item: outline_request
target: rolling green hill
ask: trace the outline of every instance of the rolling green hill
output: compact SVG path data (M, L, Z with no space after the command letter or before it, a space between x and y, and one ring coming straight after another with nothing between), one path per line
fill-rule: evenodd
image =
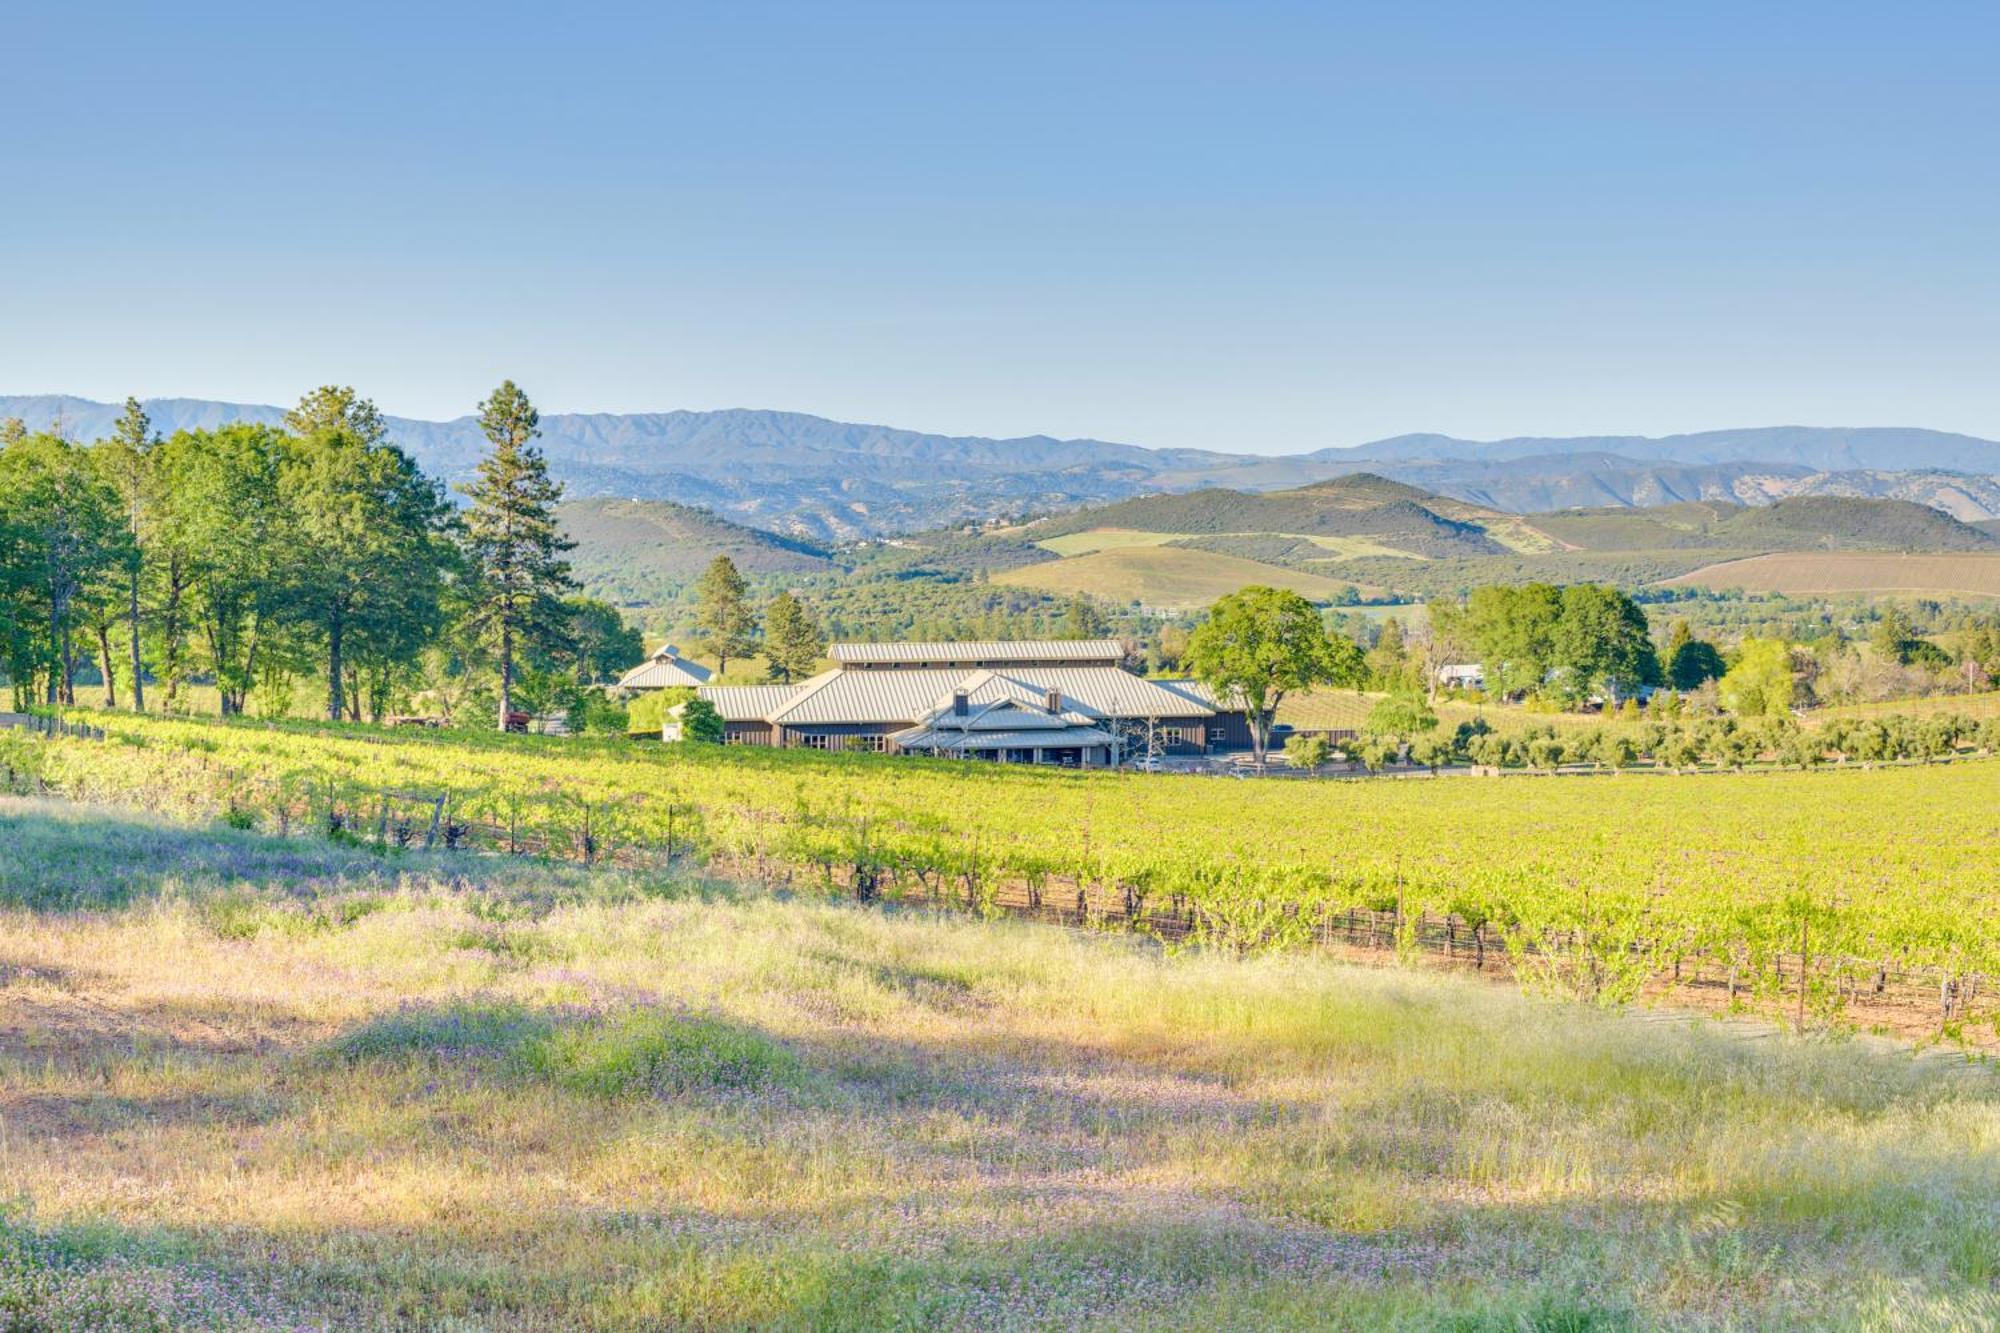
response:
M2000 548L2000 535L1960 521L1932 507L1907 501L1839 496L1796 496L1765 506L1747 507L1718 502L1691 502L1649 509L1612 508L1568 511L1530 516L1531 524L1569 546L1587 551L1750 550L1773 551L1832 550L1886 550L1932 552L1976 551Z
M575 574L588 593L625 605L650 605L669 600L675 590L693 581L717 555L727 554L744 573L818 573L836 568L827 552L804 541L736 524L704 510L667 501L649 500L586 499L560 505L559 516L565 532L579 544L570 557Z
M1510 547L1487 532L1483 519L1506 525L1512 517L1436 497L1416 488L1363 472L1287 491L1252 493L1218 489L1145 497L1059 516L1030 526L1020 535L1037 543L1102 530L1206 537L1276 535L1298 538L1337 537L1365 539L1369 544L1414 556L1502 554Z

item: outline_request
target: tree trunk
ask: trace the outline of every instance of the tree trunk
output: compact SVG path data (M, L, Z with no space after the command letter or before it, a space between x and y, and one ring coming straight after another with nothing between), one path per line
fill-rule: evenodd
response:
M61 701L64 707L75 707L75 692L74 687L75 667L73 633L66 627L61 635Z
M498 730L504 734L507 730L512 709L513 651L512 626L502 617L499 654L500 684L498 711Z
M101 621L96 628L99 650L99 665L104 687L104 707L110 709L117 708L115 669L112 663L109 635L109 622Z
M327 711L328 719L335 722L342 720L344 710L343 687L344 678L342 656L342 628L337 620L329 625L328 640L329 663L328 668L328 694Z
M140 574L135 566L129 585L129 625L131 638L132 704L135 711L144 712L143 670L141 640L140 593Z
M50 588L50 614L48 620L50 648L59 650L62 639L63 602L58 591ZM45 702L52 707L61 703L61 684L59 667L55 659L48 662L48 676Z

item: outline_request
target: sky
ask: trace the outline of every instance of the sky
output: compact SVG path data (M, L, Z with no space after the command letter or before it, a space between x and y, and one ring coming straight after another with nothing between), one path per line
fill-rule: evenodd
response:
M2000 437L2000 10L1989 4L774 4L695 5L10 6L0 47L0 393L177 396L288 403L316 383L350 383L399 416L456 417L510 376L547 412L760 407L950 433L1078 437L1280 454L1424 430L1470 437L1669 432L1756 425L1913 425Z

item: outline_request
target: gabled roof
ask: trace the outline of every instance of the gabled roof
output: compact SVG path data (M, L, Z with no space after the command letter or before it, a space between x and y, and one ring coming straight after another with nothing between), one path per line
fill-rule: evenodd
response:
M1116 639L1087 640L930 642L880 643L833 643L828 654L838 664L854 666L891 664L925 666L1003 666L1010 663L1117 663L1123 659L1123 645Z
M682 657L674 645L666 644L659 648L643 663L626 672L617 683L620 688L639 689L697 686L707 683L713 674L708 668Z
M753 705L759 710L741 718L760 717L785 726L848 724L914 723L930 716L963 683L986 680L1011 682L1011 686L985 685L995 696L1021 690L1031 702L1052 689L1059 691L1065 706L1087 720L1114 716L1192 720L1212 716L1216 708L1185 688L1169 688L1112 666L1013 667L1002 673L950 668L918 668L891 670L831 670L797 686L778 698L763 692L784 687L707 687L701 692L729 719ZM755 697L729 698L747 688L761 692Z

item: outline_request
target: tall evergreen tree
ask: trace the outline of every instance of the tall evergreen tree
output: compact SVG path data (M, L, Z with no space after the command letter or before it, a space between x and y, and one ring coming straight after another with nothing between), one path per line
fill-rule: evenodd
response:
M349 390L322 389L307 397L287 423L310 433L283 441L276 486L284 507L280 518L287 535L275 575L275 595L297 627L326 650L328 718L337 721L352 714L359 664L413 666L440 628L440 602L454 553L443 537L450 513L438 489L401 450L383 441L379 415Z
M493 449L479 464L477 482L461 488L472 504L465 518L468 551L475 578L473 620L495 646L499 676L498 728L504 732L513 707L516 656L530 648L560 643L569 637L569 615L562 598L578 587L563 556L576 545L562 536L554 511L563 487L549 478L545 458L531 443L538 433L539 415L524 392L508 379L479 407L481 428Z
M98 456L104 473L124 503L127 524L133 535L126 564L126 607L132 704L136 712L145 710L141 591L151 492L152 457L160 441L138 399L129 396L109 438L99 448ZM100 664L105 676L107 706L115 706L113 668L108 658L108 642L101 645L106 660Z
M339 432L367 447L381 446L388 441L386 424L371 399L361 398L351 386L326 385L317 388L302 397L297 407L287 413L284 424L288 431L304 439Z
M718 675L725 672L729 659L747 657L755 648L755 617L749 603L747 582L727 555L717 555L705 570L696 585L698 623L705 632L705 646L718 662Z
M826 637L816 619L789 591L780 591L767 607L764 622L764 645L769 664L769 675L772 680L789 683L812 674L826 652Z

